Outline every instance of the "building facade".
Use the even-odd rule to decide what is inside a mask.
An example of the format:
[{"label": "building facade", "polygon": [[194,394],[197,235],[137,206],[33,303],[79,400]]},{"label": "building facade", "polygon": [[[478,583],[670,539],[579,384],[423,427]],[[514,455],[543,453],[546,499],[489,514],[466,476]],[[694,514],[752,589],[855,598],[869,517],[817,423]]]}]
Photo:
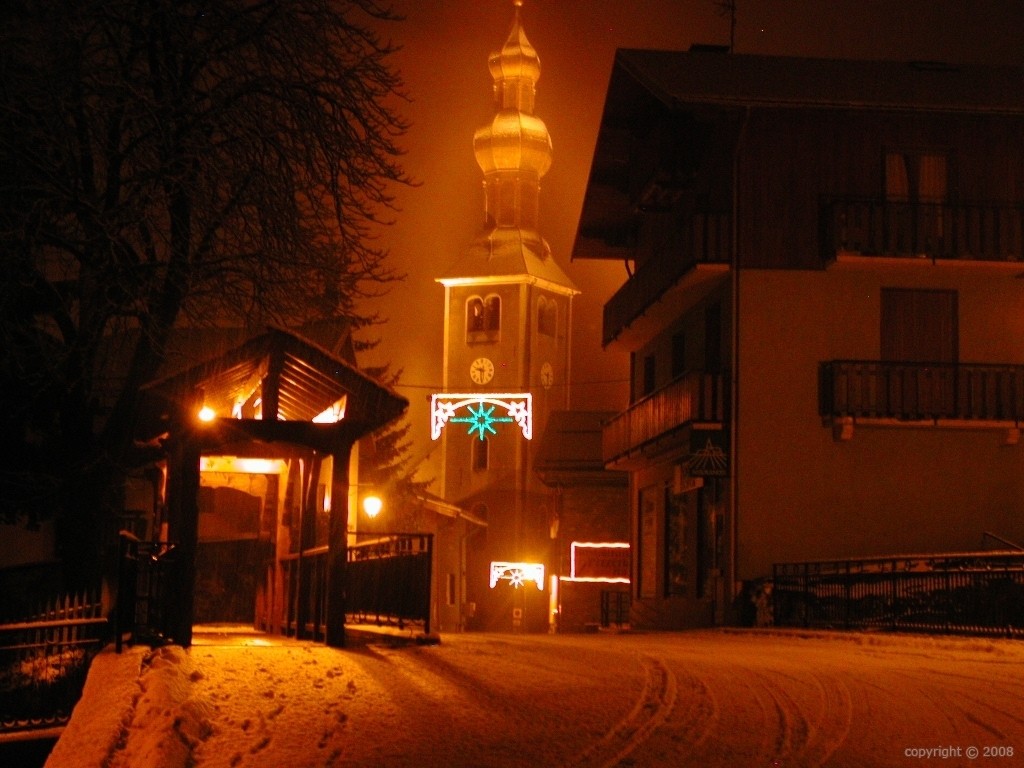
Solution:
[{"label": "building facade", "polygon": [[[467,541],[467,567],[459,593],[465,596],[466,628],[541,631],[551,627],[552,513],[546,491],[532,469],[536,451],[532,430],[515,425],[504,411],[511,400],[532,402],[531,424],[541,428],[552,411],[567,408],[573,296],[578,292],[555,261],[539,227],[540,181],[550,166],[553,147],[545,124],[534,113],[535,90],[541,64],[521,25],[519,2],[511,31],[502,48],[490,56],[489,67],[493,81],[495,114],[491,122],[474,132],[474,149],[484,183],[484,223],[481,235],[436,279],[444,288],[444,342],[443,381],[445,393],[461,395],[460,401],[482,398],[462,410],[437,436],[442,442],[442,496],[487,523]],[[519,565],[543,566],[544,577],[538,581]]]},{"label": "building facade", "polygon": [[670,52],[619,50],[611,78],[573,256],[624,260],[632,276],[605,305],[604,344],[624,345],[631,353],[631,401],[603,429],[605,466],[630,472],[634,624],[669,628],[736,621],[745,611],[744,585],[771,575],[773,564],[883,555],[973,551],[1024,542],[1024,452],[1018,443],[1024,400],[1024,99],[1021,68],[963,67],[927,62],[834,61],[739,55],[713,50]]}]

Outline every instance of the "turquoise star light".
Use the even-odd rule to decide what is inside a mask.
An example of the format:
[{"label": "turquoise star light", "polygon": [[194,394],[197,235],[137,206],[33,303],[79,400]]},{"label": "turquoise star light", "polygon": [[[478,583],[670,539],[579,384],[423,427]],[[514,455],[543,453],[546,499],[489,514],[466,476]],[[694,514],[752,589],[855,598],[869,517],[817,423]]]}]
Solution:
[{"label": "turquoise star light", "polygon": [[498,417],[492,416],[496,406],[487,407],[482,401],[477,409],[472,406],[467,407],[470,413],[470,417],[458,417],[449,419],[453,422],[469,423],[468,433],[472,435],[476,432],[480,440],[484,440],[487,433],[496,434],[497,432],[493,425],[499,422],[512,422],[512,417]]}]

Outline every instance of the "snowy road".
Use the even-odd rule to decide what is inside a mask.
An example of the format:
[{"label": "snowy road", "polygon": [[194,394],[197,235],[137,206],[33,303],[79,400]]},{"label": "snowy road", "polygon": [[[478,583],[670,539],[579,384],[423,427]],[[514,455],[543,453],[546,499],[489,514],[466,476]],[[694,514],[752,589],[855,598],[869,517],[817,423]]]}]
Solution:
[{"label": "snowy road", "polygon": [[[301,768],[354,766],[474,768],[644,766],[792,766],[1024,765],[1024,642],[854,634],[710,631],[666,634],[526,636],[473,634],[445,636],[441,645],[339,651],[314,644],[278,641],[268,645],[209,644],[155,651],[135,684],[137,692],[115,735],[97,734],[94,719],[78,712],[47,766],[126,768]],[[116,687],[102,680],[124,661],[108,662],[89,677],[95,691]],[[106,743],[105,752],[90,763],[78,742]]]}]

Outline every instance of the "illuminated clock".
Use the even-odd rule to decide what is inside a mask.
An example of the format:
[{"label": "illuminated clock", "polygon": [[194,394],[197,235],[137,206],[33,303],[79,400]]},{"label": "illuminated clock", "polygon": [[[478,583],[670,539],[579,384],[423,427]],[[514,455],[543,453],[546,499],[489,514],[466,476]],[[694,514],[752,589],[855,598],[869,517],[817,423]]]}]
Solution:
[{"label": "illuminated clock", "polygon": [[542,386],[546,389],[550,388],[553,385],[554,375],[553,369],[550,363],[544,362],[540,370],[540,379]]},{"label": "illuminated clock", "polygon": [[493,378],[494,372],[494,365],[487,357],[481,357],[474,360],[470,367],[470,376],[473,382],[477,384],[486,384]]}]

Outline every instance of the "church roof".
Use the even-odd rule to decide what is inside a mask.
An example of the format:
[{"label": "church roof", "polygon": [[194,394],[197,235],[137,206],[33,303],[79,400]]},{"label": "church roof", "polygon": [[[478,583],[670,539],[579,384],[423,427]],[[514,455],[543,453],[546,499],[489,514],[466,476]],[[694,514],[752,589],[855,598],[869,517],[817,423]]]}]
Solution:
[{"label": "church roof", "polygon": [[445,284],[457,284],[461,282],[486,283],[533,282],[554,290],[573,295],[579,291],[551,255],[547,242],[537,234],[514,227],[505,227],[490,230],[479,237],[436,281]]}]

